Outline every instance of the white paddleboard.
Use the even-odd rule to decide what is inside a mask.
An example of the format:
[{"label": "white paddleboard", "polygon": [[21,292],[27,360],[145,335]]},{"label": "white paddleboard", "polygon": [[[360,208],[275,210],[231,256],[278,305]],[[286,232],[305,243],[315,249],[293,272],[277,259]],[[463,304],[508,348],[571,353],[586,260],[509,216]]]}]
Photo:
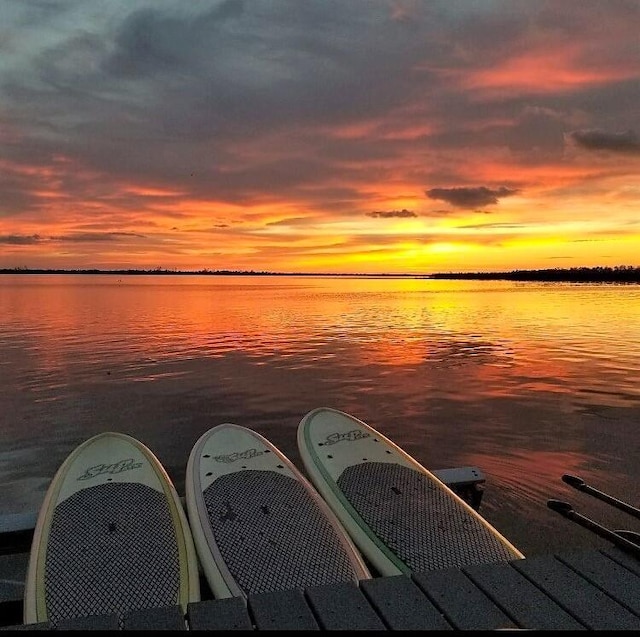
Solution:
[{"label": "white paddleboard", "polygon": [[55,475],[46,494],[36,523],[25,584],[24,605],[24,624],[50,622],[54,627],[58,621],[68,618],[115,613],[122,617],[129,610],[180,604],[186,612],[188,602],[200,600],[198,562],[185,512],[169,476],[153,453],[139,441],[123,433],[105,432],[91,438],[80,445],[68,456]]},{"label": "white paddleboard", "polygon": [[214,427],[202,435],[195,444],[188,459],[185,486],[187,511],[202,569],[216,598],[245,597],[252,594],[349,581],[356,582],[371,577],[361,556],[334,514],[308,481],[282,452],[257,432],[234,424],[226,423]]},{"label": "white paddleboard", "polygon": [[297,435],[298,446],[307,475],[336,514],[363,554],[381,575],[394,575],[518,559],[525,556],[481,516],[433,474],[381,433],[355,417],[335,409],[318,407],[305,415],[299,425]]}]

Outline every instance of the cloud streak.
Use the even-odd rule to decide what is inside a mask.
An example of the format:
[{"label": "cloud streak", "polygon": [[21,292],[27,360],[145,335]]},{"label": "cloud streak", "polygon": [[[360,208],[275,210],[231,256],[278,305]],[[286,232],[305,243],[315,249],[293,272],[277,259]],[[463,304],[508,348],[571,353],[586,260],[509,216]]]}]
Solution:
[{"label": "cloud streak", "polygon": [[477,187],[433,188],[425,192],[430,199],[432,199],[444,201],[456,207],[470,209],[488,205],[497,204],[500,199],[514,195],[519,191],[502,186],[496,189],[492,189],[485,186],[479,186]]},{"label": "cloud streak", "polygon": [[34,245],[40,243],[43,239],[38,235],[0,235],[0,244],[13,245]]},{"label": "cloud streak", "polygon": [[0,235],[0,243],[11,245],[34,245],[46,243],[94,243],[123,241],[134,238],[141,239],[146,237],[138,233],[116,232],[99,233],[95,232],[93,233],[76,233],[67,235],[51,236],[41,236],[37,234],[31,235]]},{"label": "cloud streak", "polygon": [[383,211],[385,210],[375,211],[364,213],[368,216],[374,218],[414,218],[418,216],[415,212],[403,208],[402,210],[391,210]]},{"label": "cloud streak", "polygon": [[640,154],[640,139],[634,131],[630,130],[622,132],[609,132],[596,129],[584,130],[573,131],[568,134],[569,138],[577,145],[585,149],[593,151],[609,151],[615,153],[619,153]]}]

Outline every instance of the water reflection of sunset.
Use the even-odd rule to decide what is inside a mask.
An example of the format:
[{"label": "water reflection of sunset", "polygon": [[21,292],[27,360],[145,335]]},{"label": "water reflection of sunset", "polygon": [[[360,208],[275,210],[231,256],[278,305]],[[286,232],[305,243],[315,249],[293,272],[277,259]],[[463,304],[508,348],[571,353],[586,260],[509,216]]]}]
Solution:
[{"label": "water reflection of sunset", "polygon": [[[598,372],[612,360],[628,360],[628,342],[640,341],[640,328],[636,319],[640,304],[631,293],[615,307],[617,327],[615,339],[601,332],[597,311],[611,312],[607,289],[604,296],[589,286],[569,294],[549,286],[535,285],[536,293],[530,294],[531,286],[494,282],[482,284],[472,293],[472,283],[416,280],[330,280],[288,279],[283,282],[288,293],[274,295],[274,280],[216,279],[199,278],[172,282],[146,277],[149,287],[137,279],[98,279],[96,288],[65,286],[42,287],[43,305],[37,321],[52,322],[66,337],[62,344],[34,349],[31,355],[39,358],[44,368],[56,369],[63,365],[76,344],[94,333],[96,324],[104,324],[98,337],[93,336],[95,351],[111,360],[118,355],[117,340],[124,331],[131,346],[156,358],[203,353],[213,357],[236,349],[255,356],[302,356],[315,361],[340,352],[367,368],[374,366],[419,370],[422,378],[415,383],[437,384],[437,375],[444,369],[464,368],[466,390],[460,399],[471,400],[476,393],[500,395],[536,391],[568,393],[579,378],[598,379]],[[609,400],[619,405],[632,388],[623,378],[617,394],[609,390]],[[601,393],[608,388],[591,380],[593,390]],[[507,368],[512,372],[499,383]],[[158,295],[157,285],[166,291]],[[46,342],[48,333],[39,335]],[[627,366],[638,365],[630,359]]]}]

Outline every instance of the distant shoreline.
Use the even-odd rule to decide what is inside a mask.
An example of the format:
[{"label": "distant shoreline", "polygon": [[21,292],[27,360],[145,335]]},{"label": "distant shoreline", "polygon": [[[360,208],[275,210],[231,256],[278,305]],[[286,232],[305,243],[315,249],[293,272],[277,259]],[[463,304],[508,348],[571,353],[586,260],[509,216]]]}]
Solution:
[{"label": "distant shoreline", "polygon": [[98,269],[50,269],[10,268],[0,269],[0,274],[42,274],[136,276],[144,275],[201,276],[247,276],[306,277],[331,278],[335,277],[352,278],[384,278],[452,280],[502,280],[523,281],[568,282],[640,283],[640,266],[621,265],[613,267],[587,267],[528,270],[514,270],[506,272],[446,272],[426,274],[370,273],[327,273],[305,272],[279,272],[244,270],[213,270],[205,269],[194,271],[172,270],[157,268],[151,270],[129,269],[102,270]]}]

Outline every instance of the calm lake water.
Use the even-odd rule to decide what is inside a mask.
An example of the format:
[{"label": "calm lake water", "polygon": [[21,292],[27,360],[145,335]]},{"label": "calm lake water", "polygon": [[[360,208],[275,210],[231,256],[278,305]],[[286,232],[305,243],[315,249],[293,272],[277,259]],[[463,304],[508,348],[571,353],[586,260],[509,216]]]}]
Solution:
[{"label": "calm lake water", "polygon": [[298,422],[312,407],[327,406],[346,411],[375,427],[430,469],[475,465],[487,475],[481,513],[527,555],[608,544],[545,506],[549,497],[571,502],[576,510],[614,528],[640,529],[636,520],[562,483],[562,473],[573,473],[606,492],[638,505],[640,476],[640,286],[349,278],[210,276],[0,275],[0,515],[38,510],[54,472],[77,444],[100,431],[117,430],[137,437],[154,451],[182,491],[187,457],[200,434],[223,421],[251,427],[271,440],[302,469],[294,438]]}]

